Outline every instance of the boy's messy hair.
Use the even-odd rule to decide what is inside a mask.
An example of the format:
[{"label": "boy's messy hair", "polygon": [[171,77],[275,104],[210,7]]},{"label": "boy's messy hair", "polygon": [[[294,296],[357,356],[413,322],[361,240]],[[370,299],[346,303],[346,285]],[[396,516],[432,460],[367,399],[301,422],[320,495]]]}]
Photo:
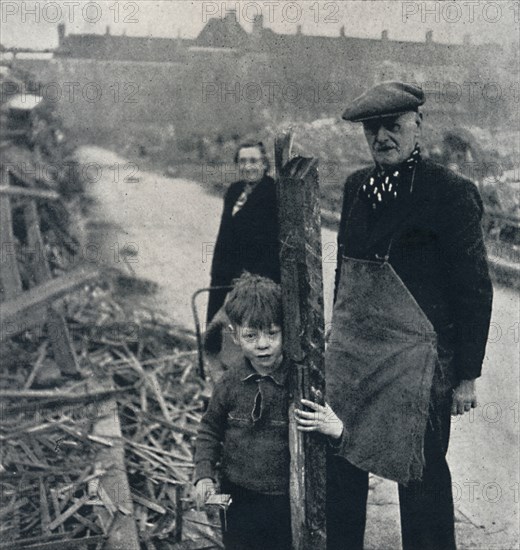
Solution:
[{"label": "boy's messy hair", "polygon": [[247,326],[258,329],[269,329],[272,324],[282,325],[282,314],[281,291],[280,285],[265,277],[245,272],[238,278],[233,281],[233,287],[228,296],[225,305],[225,311],[232,324],[242,326]]}]

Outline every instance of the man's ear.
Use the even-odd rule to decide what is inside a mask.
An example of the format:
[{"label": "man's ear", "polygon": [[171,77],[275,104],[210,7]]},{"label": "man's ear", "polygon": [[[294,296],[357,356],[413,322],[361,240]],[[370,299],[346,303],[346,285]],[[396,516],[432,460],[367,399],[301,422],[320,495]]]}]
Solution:
[{"label": "man's ear", "polygon": [[422,128],[423,116],[422,112],[418,111],[420,112],[416,112],[415,117],[416,129],[416,133],[415,131],[416,138],[420,138],[422,134]]}]

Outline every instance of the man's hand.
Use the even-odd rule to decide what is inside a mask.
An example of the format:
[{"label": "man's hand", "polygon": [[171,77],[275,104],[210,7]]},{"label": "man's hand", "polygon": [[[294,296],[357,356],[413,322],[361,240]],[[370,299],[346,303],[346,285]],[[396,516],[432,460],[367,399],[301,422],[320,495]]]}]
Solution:
[{"label": "man's hand", "polygon": [[195,488],[195,494],[197,509],[199,509],[204,506],[207,499],[210,495],[216,493],[216,487],[214,481],[210,478],[202,478],[196,483]]},{"label": "man's hand", "polygon": [[343,431],[343,422],[337,416],[327,403],[323,406],[310,400],[302,399],[301,404],[313,410],[311,411],[305,411],[298,409],[294,410],[298,425],[298,430],[306,432],[315,431],[331,437],[334,439],[339,439]]},{"label": "man's hand", "polygon": [[477,407],[477,398],[476,393],[475,380],[462,380],[455,389],[453,395],[452,411],[451,412],[452,415],[461,415],[473,408]]}]

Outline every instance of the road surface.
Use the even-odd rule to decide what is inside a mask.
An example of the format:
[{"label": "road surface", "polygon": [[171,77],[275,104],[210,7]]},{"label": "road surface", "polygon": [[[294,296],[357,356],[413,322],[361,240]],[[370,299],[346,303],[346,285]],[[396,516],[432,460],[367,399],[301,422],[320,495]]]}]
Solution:
[{"label": "road surface", "polygon": [[[161,287],[154,299],[157,310],[161,310],[175,322],[194,328],[190,300],[195,290],[209,285],[211,253],[221,214],[222,201],[217,197],[209,195],[195,182],[171,178],[150,172],[138,172],[127,182],[135,167],[112,152],[90,146],[79,152],[80,163],[91,173],[90,193],[97,201],[95,217],[106,224],[99,254],[108,264],[121,262],[121,250],[131,250],[134,255],[128,257],[137,275],[155,281]],[[453,479],[458,549],[511,550],[519,548],[519,422],[520,293],[499,286],[495,290],[492,324],[484,367],[484,373],[478,383],[479,407],[470,414],[453,419],[449,458]],[[397,490],[394,483],[374,477],[371,482],[366,548],[376,550],[400,549],[399,520]],[[335,235],[324,228],[322,234],[326,321],[330,320],[335,257]],[[200,300],[200,312],[205,317],[205,302]]]}]

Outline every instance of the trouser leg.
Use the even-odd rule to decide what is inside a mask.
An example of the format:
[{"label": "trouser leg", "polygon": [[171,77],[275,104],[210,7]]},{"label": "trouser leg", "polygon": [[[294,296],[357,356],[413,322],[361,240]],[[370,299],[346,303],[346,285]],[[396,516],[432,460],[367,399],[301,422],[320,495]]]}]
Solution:
[{"label": "trouser leg", "polygon": [[331,454],[327,458],[327,501],[326,505],[327,521],[327,550],[363,550],[363,544],[366,520],[366,511],[368,491],[368,473],[357,468],[343,458]]},{"label": "trouser leg", "polygon": [[450,432],[451,398],[446,398],[434,400],[430,410],[430,414],[424,440],[425,466],[422,480],[418,482],[412,482],[406,487],[399,485],[399,493],[403,550],[456,550],[454,527],[454,512],[450,471],[446,459]]},{"label": "trouser leg", "polygon": [[291,525],[289,495],[267,495],[248,490],[227,482],[225,490],[231,494],[233,501],[226,515],[223,536],[224,545],[226,550],[291,550]]}]

